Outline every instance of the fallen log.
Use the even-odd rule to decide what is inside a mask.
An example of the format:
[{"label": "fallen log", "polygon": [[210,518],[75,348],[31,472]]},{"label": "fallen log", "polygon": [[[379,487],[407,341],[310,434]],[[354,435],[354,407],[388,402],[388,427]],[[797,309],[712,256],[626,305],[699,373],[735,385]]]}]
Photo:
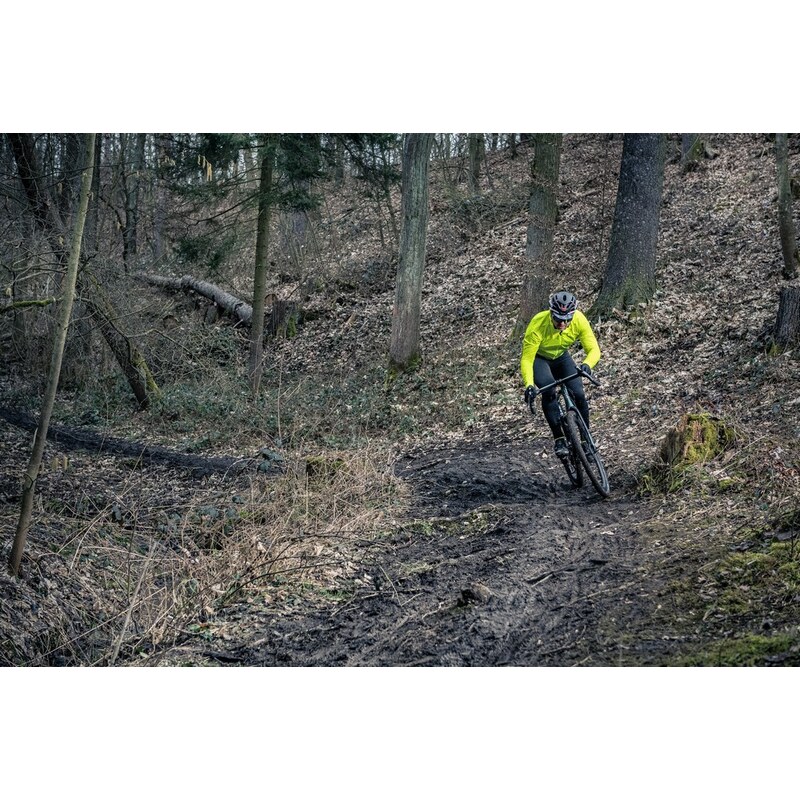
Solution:
[{"label": "fallen log", "polygon": [[[104,453],[136,459],[141,465],[160,465],[187,470],[195,477],[202,477],[214,474],[237,474],[249,469],[261,472],[281,472],[280,460],[271,453],[263,450],[259,458],[206,457],[178,452],[159,446],[110,437],[103,434],[84,429],[76,429],[51,424],[48,428],[47,439],[55,442],[65,448]],[[38,423],[35,417],[23,411],[0,407],[0,419],[26,431],[35,431]]]},{"label": "fallen log", "polygon": [[[180,277],[172,277],[149,274],[141,274],[139,279],[158,288],[175,291],[193,291],[214,302],[215,308],[249,327],[252,320],[252,306],[215,285],[188,275]],[[279,298],[273,293],[269,293],[266,299],[267,306],[271,305],[271,311],[267,317],[264,329],[266,337],[272,338],[293,336],[300,320],[300,312],[298,304],[293,301]]]},{"label": "fallen log", "polygon": [[186,291],[191,290],[213,301],[220,309],[233,318],[248,326],[252,323],[252,306],[215,285],[186,274],[180,278],[147,274],[141,274],[140,279],[147,283],[156,287],[178,291]]}]

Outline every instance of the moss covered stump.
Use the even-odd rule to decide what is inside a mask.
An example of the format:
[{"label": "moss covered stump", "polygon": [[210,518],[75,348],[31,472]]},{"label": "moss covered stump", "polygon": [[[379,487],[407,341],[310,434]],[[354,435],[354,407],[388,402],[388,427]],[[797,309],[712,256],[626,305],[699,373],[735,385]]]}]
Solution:
[{"label": "moss covered stump", "polygon": [[657,463],[642,474],[639,481],[639,490],[646,493],[657,491],[671,492],[691,481],[691,476],[696,474],[697,468],[711,461],[732,445],[735,440],[735,432],[733,428],[718,417],[707,413],[692,413],[683,415],[676,426],[667,433],[661,445]]},{"label": "moss covered stump", "polygon": [[662,464],[674,468],[678,468],[709,461],[721,453],[733,443],[735,436],[733,428],[717,417],[706,413],[693,413],[683,415],[676,427],[667,433],[662,444],[659,455]]}]

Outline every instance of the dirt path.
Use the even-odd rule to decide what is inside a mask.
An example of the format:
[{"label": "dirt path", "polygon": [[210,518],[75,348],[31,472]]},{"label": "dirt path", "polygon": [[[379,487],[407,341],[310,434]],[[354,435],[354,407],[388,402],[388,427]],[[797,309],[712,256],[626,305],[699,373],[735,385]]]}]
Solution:
[{"label": "dirt path", "polygon": [[415,488],[415,503],[408,529],[364,551],[358,567],[363,576],[348,599],[319,604],[314,611],[277,616],[264,612],[254,621],[252,608],[228,608],[218,622],[225,627],[229,648],[205,651],[205,658],[223,663],[295,666],[461,666],[618,664],[631,648],[625,628],[648,607],[640,598],[637,570],[644,561],[637,526],[643,508],[619,485],[609,499],[601,500],[590,487],[575,491],[554,459],[542,457],[548,443],[540,441],[527,445],[510,443],[442,450],[403,459],[396,471]]}]

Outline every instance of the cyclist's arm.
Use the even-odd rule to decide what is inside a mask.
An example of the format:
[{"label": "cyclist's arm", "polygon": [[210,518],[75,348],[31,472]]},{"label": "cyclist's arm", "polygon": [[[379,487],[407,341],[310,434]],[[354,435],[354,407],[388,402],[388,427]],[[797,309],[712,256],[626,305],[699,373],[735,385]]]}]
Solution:
[{"label": "cyclist's arm", "polygon": [[593,369],[600,359],[601,355],[601,351],[588,319],[580,312],[576,312],[576,317],[579,322],[579,337],[584,353],[583,363]]},{"label": "cyclist's arm", "polygon": [[541,333],[536,328],[533,318],[527,327],[523,343],[522,354],[520,365],[521,374],[524,386],[528,386],[533,385],[533,362],[542,339]]}]

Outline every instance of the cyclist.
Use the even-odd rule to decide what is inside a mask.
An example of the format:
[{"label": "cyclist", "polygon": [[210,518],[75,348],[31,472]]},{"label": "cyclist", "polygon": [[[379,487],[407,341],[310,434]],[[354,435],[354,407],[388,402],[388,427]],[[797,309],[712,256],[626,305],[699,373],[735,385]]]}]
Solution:
[{"label": "cyclist", "polygon": [[[588,319],[577,307],[577,297],[566,291],[559,291],[549,297],[549,308],[536,314],[528,325],[524,337],[520,367],[525,388],[525,400],[533,412],[533,400],[538,392],[533,386],[541,387],[573,374],[578,370],[568,350],[577,340],[581,344],[584,354],[581,370],[589,376],[602,355]],[[568,455],[567,443],[559,422],[559,410],[555,388],[542,393],[542,409],[546,420],[553,434],[555,454],[561,459]],[[589,427],[589,408],[580,377],[575,377],[568,385],[579,411]]]}]

